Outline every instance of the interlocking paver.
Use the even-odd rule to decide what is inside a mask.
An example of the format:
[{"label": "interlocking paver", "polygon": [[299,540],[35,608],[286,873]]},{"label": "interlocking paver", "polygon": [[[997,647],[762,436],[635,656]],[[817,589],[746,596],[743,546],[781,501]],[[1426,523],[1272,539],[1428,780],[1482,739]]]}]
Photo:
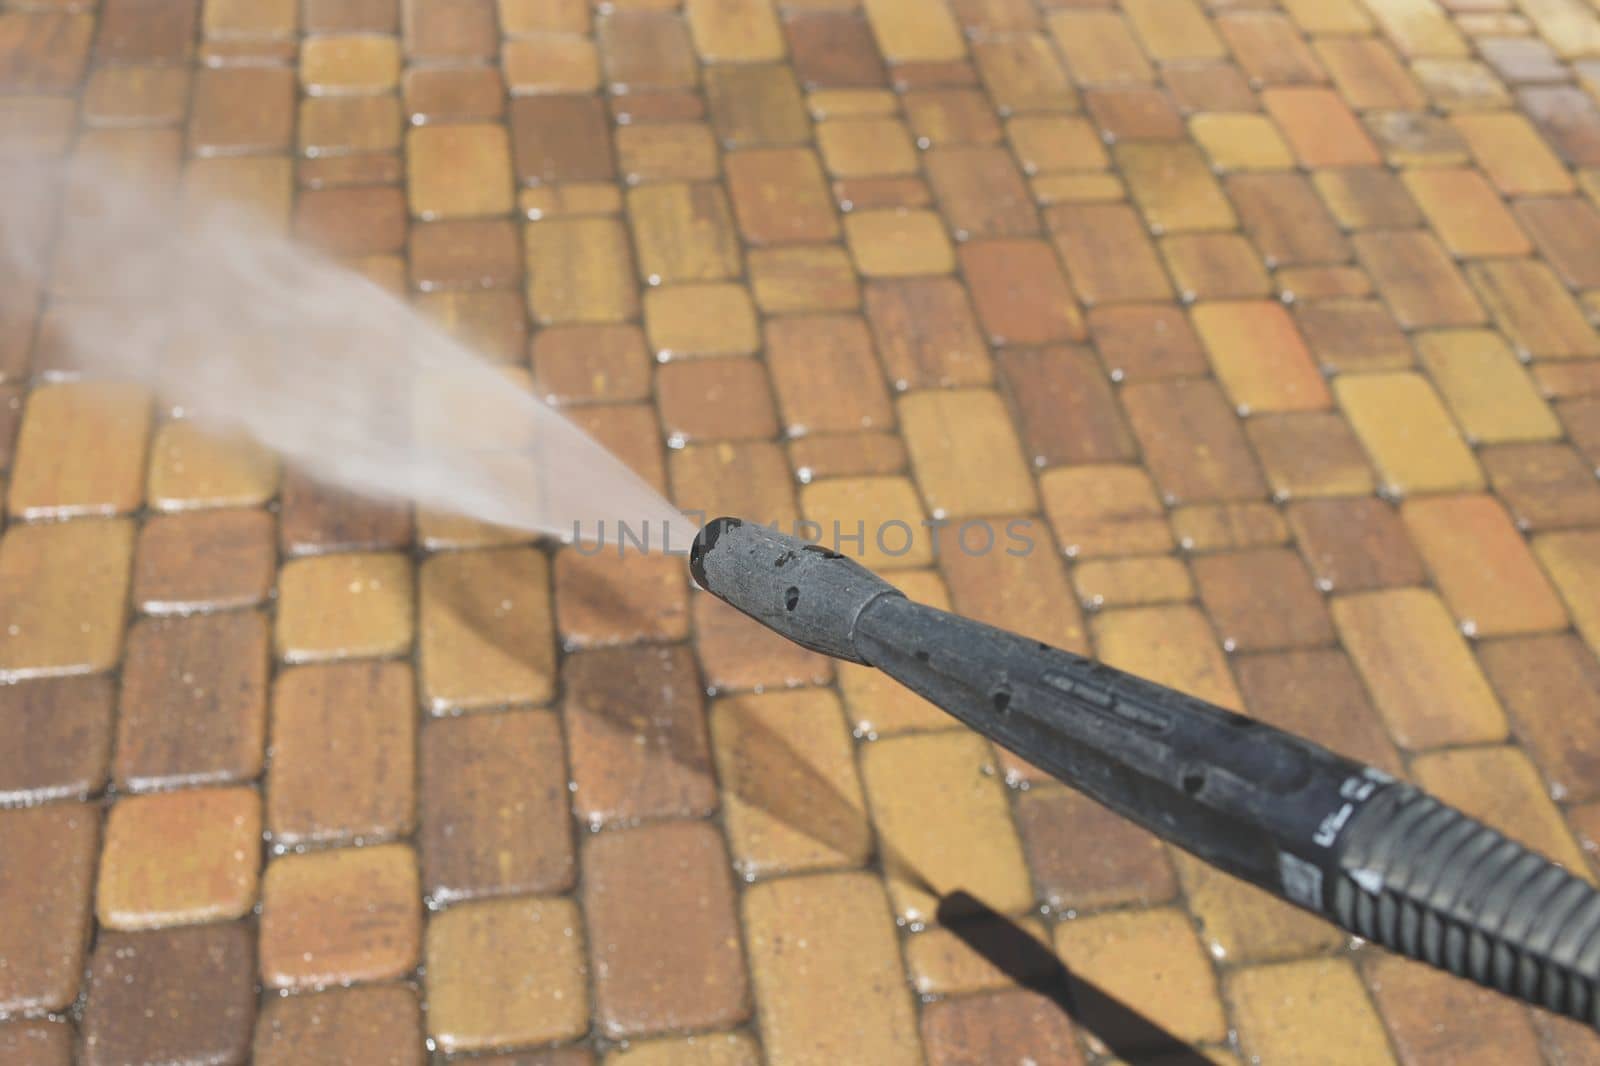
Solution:
[{"label": "interlocking paver", "polygon": [[[677,503],[771,521],[861,524],[866,558],[912,597],[1175,684],[1421,782],[1577,865],[1599,836],[1592,768],[1600,508],[1600,103],[1600,18],[1579,0],[1050,0],[617,0],[105,0],[32,0],[0,14],[0,160],[74,154],[252,212],[265,227],[318,247],[518,378]],[[95,1062],[343,1059],[491,1053],[485,1064],[1143,1060],[1148,1050],[1080,996],[1075,1023],[1035,983],[1059,972],[1049,944],[1100,930],[1088,977],[1214,1060],[1583,1061],[1593,1038],[1365,948],[1346,960],[1342,933],[1160,844],[876,672],[798,649],[688,585],[680,558],[587,554],[526,532],[351,494],[153,406],[138,388],[74,377],[71,337],[86,322],[73,222],[52,277],[0,277],[0,473],[9,515],[0,561],[0,806],[0,832],[44,879],[0,883],[0,1014],[0,1056]],[[944,916],[921,888],[968,886],[1014,918]],[[220,793],[241,806],[240,824],[186,816]],[[1140,983],[1169,960],[1182,944],[1177,984]],[[253,1004],[251,973],[294,994]],[[908,906],[933,928],[895,937]],[[924,756],[967,751],[931,774]]]}]

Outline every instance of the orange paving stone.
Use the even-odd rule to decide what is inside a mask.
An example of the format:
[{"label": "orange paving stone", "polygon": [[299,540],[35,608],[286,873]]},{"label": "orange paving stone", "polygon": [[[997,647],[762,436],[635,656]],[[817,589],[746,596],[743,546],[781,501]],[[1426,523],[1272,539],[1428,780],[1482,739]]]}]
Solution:
[{"label": "orange paving stone", "polygon": [[[616,0],[30,0],[0,9],[0,162],[92,152],[329,252],[525,381],[685,507],[864,530],[865,559],[917,598],[1170,683],[1412,778],[1579,868],[1593,856],[1600,663],[1600,104],[1600,16],[1577,0]],[[0,845],[40,878],[0,872],[0,1058],[22,1062],[425,1060],[431,1054],[546,1066],[1175,1061],[1157,1028],[1213,1062],[1580,1062],[1600,1056],[1595,1036],[1401,962],[1166,847],[872,671],[789,646],[688,585],[681,559],[588,556],[531,534],[341,493],[243,443],[201,434],[129,385],[71,376],[62,341],[75,324],[70,235],[55,279],[0,278]],[[1149,1023],[1088,1003],[1070,1018],[1048,985],[1061,963]],[[940,914],[954,888],[1000,913]],[[967,552],[984,522],[1001,536],[995,551]],[[417,414],[459,417],[427,393]]]}]

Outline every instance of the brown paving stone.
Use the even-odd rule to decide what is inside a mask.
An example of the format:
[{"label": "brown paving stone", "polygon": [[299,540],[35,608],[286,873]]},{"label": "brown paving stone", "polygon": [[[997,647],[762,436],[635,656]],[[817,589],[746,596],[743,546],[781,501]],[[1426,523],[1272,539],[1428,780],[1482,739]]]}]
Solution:
[{"label": "brown paving stone", "polygon": [[[609,531],[601,530],[610,539],[583,554],[572,548],[557,556],[554,574],[556,625],[563,645],[567,650],[648,641],[676,640],[687,636],[687,601],[681,561],[659,553],[662,547],[681,554],[686,545],[665,543],[666,531],[651,533],[648,527],[624,517],[611,521]],[[646,544],[656,553],[648,555],[639,545]]]},{"label": "brown paving stone", "polygon": [[[1408,1065],[1444,1060],[1465,1064],[1485,1064],[1517,1060],[1533,1061],[1539,1058],[1537,1034],[1526,1011],[1504,998],[1416,962],[1385,953],[1371,957],[1362,969],[1375,1003],[1383,1017],[1399,1061]],[[1440,1018],[1451,1018],[1450,1024],[1440,1024]]]},{"label": "brown paving stone", "polygon": [[1454,612],[1464,632],[1485,637],[1563,629],[1568,618],[1554,590],[1542,574],[1505,508],[1490,495],[1432,497],[1407,500],[1401,511],[1413,542],[1417,545],[1437,587]]},{"label": "brown paving stone", "polygon": [[1177,893],[1177,881],[1165,847],[1156,837],[1076,791],[1044,788],[1019,797],[1015,811],[1025,853],[1041,902],[1059,911],[1092,910],[1119,904],[1151,905],[1168,901]]},{"label": "brown paving stone", "polygon": [[1263,85],[1307,83],[1318,83],[1326,80],[1324,69],[1287,16],[1267,12],[1241,11],[1223,13],[1216,20],[1216,27],[1229,46],[1237,62],[1254,82]]},{"label": "brown paving stone", "polygon": [[308,34],[349,32],[394,33],[399,27],[400,6],[392,0],[309,0],[301,6],[301,29]]},{"label": "brown paving stone", "polygon": [[427,1027],[430,1036],[446,1053],[569,1040],[583,1035],[588,1029],[589,1001],[580,914],[570,899],[519,898],[461,904],[433,917],[427,925],[426,950]]},{"label": "brown paving stone", "polygon": [[892,426],[894,417],[866,323],[856,314],[783,317],[768,322],[765,333],[766,359],[787,435],[796,437],[815,432],[844,432]]},{"label": "brown paving stone", "polygon": [[18,435],[6,506],[11,514],[27,518],[66,517],[88,514],[120,514],[136,509],[144,499],[143,464],[150,428],[150,396],[142,387],[98,381],[43,385],[29,394]]},{"label": "brown paving stone", "polygon": [[992,380],[992,369],[967,292],[953,279],[874,280],[866,288],[865,306],[886,372],[897,389],[986,384]]},{"label": "brown paving stone", "polygon": [[1368,167],[1316,171],[1312,179],[1318,191],[1340,224],[1351,229],[1403,229],[1423,222],[1420,211],[1397,175],[1388,170]]},{"label": "brown paving stone", "polygon": [[1305,301],[1326,300],[1370,296],[1373,292],[1371,280],[1360,267],[1345,265],[1341,266],[1315,266],[1283,268],[1274,275],[1281,299],[1303,307]]},{"label": "brown paving stone", "polygon": [[1038,344],[1061,340],[1082,340],[1086,335],[1083,321],[1053,249],[1043,241],[997,240],[993,241],[970,241],[962,245],[959,258],[980,318],[993,344]]},{"label": "brown paving stone", "polygon": [[805,486],[801,491],[802,508],[820,544],[848,554],[866,568],[880,571],[926,566],[933,560],[934,546],[929,536],[917,528],[925,523],[923,506],[912,482],[905,477],[871,477],[863,478],[832,478]]},{"label": "brown paving stone", "polygon": [[85,123],[92,126],[150,125],[176,125],[182,121],[187,105],[190,73],[183,69],[141,65],[135,66],[101,68],[92,73],[85,84],[82,113]]},{"label": "brown paving stone", "polygon": [[1481,469],[1446,412],[1435,391],[1420,374],[1402,373],[1343,375],[1334,381],[1334,390],[1340,406],[1379,472],[1384,491],[1394,495],[1434,491],[1461,491],[1479,488],[1484,484]]},{"label": "brown paving stone", "polygon": [[268,626],[265,617],[253,612],[233,612],[209,616],[142,620],[130,629],[118,711],[114,777],[121,788],[134,790],[185,784],[234,782],[254,778],[262,767],[266,733],[267,677],[270,655]]},{"label": "brown paving stone", "polygon": [[[597,977],[595,992],[598,1025],[610,1036],[619,1037],[674,1029],[737,1025],[749,1012],[748,978],[739,952],[734,897],[725,848],[715,828],[705,823],[679,821],[593,837],[584,850],[584,903],[592,968]],[[698,980],[686,983],[671,980],[678,973],[697,973]],[[664,868],[677,871],[669,881],[653,876]]]},{"label": "brown paving stone", "polygon": [[123,520],[79,521],[56,525],[13,525],[0,540],[0,679],[10,681],[39,676],[98,672],[114,666],[121,647],[134,532],[131,524]]},{"label": "brown paving stone", "polygon": [[65,1010],[77,997],[91,930],[93,880],[99,836],[99,812],[85,804],[66,804],[28,809],[0,811],[0,843],[11,860],[0,871],[0,907],[8,914],[28,917],[0,925],[0,953],[8,962],[0,975],[0,1009],[10,1012]]},{"label": "brown paving stone", "polygon": [[788,443],[788,454],[795,478],[803,484],[825,478],[883,475],[902,472],[907,466],[907,453],[902,439],[893,432],[865,432],[808,436]]},{"label": "brown paving stone", "polygon": [[[1127,911],[1083,918],[1056,926],[1056,947],[1070,973],[1099,989],[1106,999],[1086,1008],[1084,1026],[1105,1041],[1130,1054],[1151,1041],[1160,1030],[1182,1041],[1214,1041],[1221,1038],[1227,1028],[1214,976],[1186,915],[1174,908],[1157,908],[1145,911]],[[1141,1024],[1133,1024],[1109,1008],[1114,1004],[1137,1004]]]},{"label": "brown paving stone", "polygon": [[317,1047],[320,1053],[341,1061],[382,1061],[397,1066],[421,1066],[426,1061],[421,1008],[416,991],[404,983],[356,987],[315,994],[268,999],[257,1023],[253,1049],[253,1061],[264,1066],[277,1066],[300,1061],[306,1047]]},{"label": "brown paving stone", "polygon": [[1236,499],[1266,495],[1265,483],[1240,429],[1215,383],[1195,380],[1142,384],[1123,389],[1121,396],[1135,435],[1143,448],[1146,462],[1170,503]]},{"label": "brown paving stone", "polygon": [[1596,720],[1590,706],[1596,704],[1596,672],[1600,669],[1593,655],[1572,635],[1559,634],[1483,642],[1478,648],[1479,659],[1511,715],[1518,735],[1525,740],[1544,773],[1552,798],[1563,801],[1587,801],[1596,796],[1591,764],[1600,745],[1593,734]]},{"label": "brown paving stone", "polygon": [[1600,259],[1591,252],[1600,240],[1600,213],[1589,203],[1576,197],[1548,197],[1519,200],[1512,206],[1517,220],[1564,282],[1579,289],[1600,287]]},{"label": "brown paving stone", "polygon": [[1125,204],[1072,204],[1053,206],[1044,213],[1048,228],[1065,264],[1074,290],[1086,304],[1170,299],[1174,294],[1161,263],[1137,214]]},{"label": "brown paving stone", "polygon": [[1226,188],[1237,204],[1244,226],[1270,267],[1311,263],[1343,261],[1349,257],[1349,246],[1332,219],[1317,199],[1309,182],[1302,175],[1286,174],[1236,175],[1228,179]]},{"label": "brown paving stone", "polygon": [[1199,299],[1222,299],[1264,296],[1271,292],[1271,284],[1260,258],[1247,240],[1240,235],[1228,233],[1180,234],[1162,239],[1161,248],[1182,301],[1187,303]]},{"label": "brown paving stone", "polygon": [[1596,568],[1593,552],[1597,538],[1591,534],[1576,531],[1547,534],[1534,540],[1535,553],[1562,595],[1576,627],[1591,648],[1600,647],[1600,569]]},{"label": "brown paving stone", "polygon": [[747,263],[751,290],[757,306],[769,313],[809,311],[850,310],[860,305],[861,299],[853,268],[847,252],[834,245],[805,245],[764,249],[755,247],[749,251]]},{"label": "brown paving stone", "polygon": [[888,903],[880,880],[869,874],[842,873],[775,880],[757,885],[744,894],[742,912],[750,951],[752,983],[762,1018],[763,1045],[770,1062],[777,1064],[842,1060],[857,1056],[889,1066],[919,1062],[915,1011],[909,990],[899,981],[882,981],[884,972],[898,972],[900,964]]},{"label": "brown paving stone", "polygon": [[1075,347],[1059,346],[1050,348],[1006,351],[999,356],[1000,369],[1011,401],[1017,413],[1018,427],[1027,456],[1034,466],[1047,467],[1066,463],[1132,461],[1135,457],[1133,439],[1101,366],[1088,351]]},{"label": "brown paving stone", "polygon": [[72,1062],[74,1031],[69,1023],[61,1022],[19,1020],[0,1024],[0,1053],[19,1066],[69,1066]]},{"label": "brown paving stone", "polygon": [[741,515],[765,523],[779,521],[789,524],[797,517],[795,495],[789,479],[787,462],[779,445],[765,442],[725,442],[690,446],[673,451],[670,460],[675,502],[685,511],[701,511],[709,515]]},{"label": "brown paving stone", "polygon": [[1019,442],[999,396],[991,390],[965,389],[917,393],[902,397],[897,406],[913,469],[934,517],[1029,513],[1034,509],[1035,492]]},{"label": "brown paving stone", "polygon": [[1294,309],[1295,321],[1321,368],[1338,373],[1359,373],[1410,368],[1415,362],[1411,344],[1389,311],[1376,299],[1331,299],[1297,303]]},{"label": "brown paving stone", "polygon": [[651,283],[664,282],[717,280],[735,275],[739,269],[739,250],[726,195],[716,185],[675,183],[641,187],[629,190],[628,207],[641,272]]},{"label": "brown paving stone", "polygon": [[505,92],[500,71],[488,68],[408,67],[403,76],[404,105],[413,121],[466,121],[498,119],[504,114]]},{"label": "brown paving stone", "polygon": [[1237,221],[1233,209],[1199,151],[1193,145],[1177,143],[1130,142],[1114,145],[1113,156],[1129,185],[1132,196],[1153,232],[1178,232],[1233,228]]},{"label": "brown paving stone", "polygon": [[[369,181],[398,179],[398,160],[392,157],[346,156],[350,153],[394,153],[401,147],[402,116],[398,101],[389,96],[307,98],[300,103],[298,145],[301,154],[325,157],[301,162],[302,174],[312,166],[385,167],[387,171],[383,178],[369,177]],[[332,199],[324,201],[321,222],[338,215]]]},{"label": "brown paving stone", "polygon": [[1018,1060],[1025,1060],[1049,1066],[1077,1066],[1081,1061],[1072,1028],[1060,1006],[1047,995],[1019,990],[937,1003],[925,1009],[922,1019],[922,1035],[930,1063],[939,1066]]},{"label": "brown paving stone", "polygon": [[1549,267],[1534,259],[1494,261],[1471,264],[1467,270],[1468,277],[1508,339],[1518,350],[1535,358],[1567,358],[1600,354],[1600,339]]},{"label": "brown paving stone", "polygon": [[811,130],[798,85],[788,67],[765,64],[725,64],[705,68],[705,91],[714,127],[726,147],[778,146],[803,142],[810,138]]},{"label": "brown paving stone", "polygon": [[1103,138],[1109,142],[1132,140],[1182,140],[1185,128],[1181,117],[1166,92],[1149,86],[1092,89],[1085,92],[1083,102]]},{"label": "brown paving stone", "polygon": [[282,856],[269,863],[263,877],[259,959],[261,980],[270,988],[291,989],[395,977],[413,970],[420,958],[421,912],[416,856],[408,845],[388,844]]},{"label": "brown paving stone", "polygon": [[[380,504],[317,483],[291,470],[286,473],[280,489],[278,541],[285,555],[313,554],[328,551],[369,550],[404,547],[411,542],[412,522],[409,508]],[[151,521],[176,522],[176,517]]]},{"label": "brown paving stone", "polygon": [[882,86],[888,78],[868,24],[862,17],[849,11],[812,11],[793,12],[784,22],[783,27],[797,75],[807,89]]},{"label": "brown paving stone", "polygon": [[541,329],[529,348],[536,388],[541,398],[558,405],[591,402],[622,402],[642,400],[650,396],[651,358],[640,330],[632,325],[579,325]]},{"label": "brown paving stone", "polygon": [[430,724],[424,731],[421,752],[421,836],[422,886],[431,899],[442,902],[524,892],[554,892],[569,889],[576,874],[565,769],[558,720],[549,712],[527,711],[444,719]]},{"label": "brown paving stone", "polygon": [[436,712],[522,702],[542,703],[553,696],[555,668],[549,600],[550,581],[547,560],[534,550],[515,548],[434,556],[422,565],[418,579],[419,598],[418,639],[421,691],[428,706]]},{"label": "brown paving stone", "polygon": [[1102,360],[1115,380],[1137,381],[1173,377],[1204,375],[1208,366],[1200,340],[1184,313],[1179,308],[1151,304],[1093,308],[1087,315],[1088,325]]},{"label": "brown paving stone", "polygon": [[914,176],[890,176],[886,177],[868,177],[835,180],[832,184],[834,196],[841,211],[849,212],[861,210],[887,209],[906,210],[929,207],[933,204],[933,193],[924,180]]},{"label": "brown paving stone", "polygon": [[[742,1031],[727,1033],[710,1033],[693,1036],[632,1042],[625,1048],[612,1051],[605,1060],[607,1066],[759,1066],[761,1059],[758,1046],[752,1034]],[[587,1055],[586,1050],[573,1053]]]},{"label": "brown paving stone", "polygon": [[832,240],[840,231],[816,155],[802,148],[752,149],[727,155],[725,162],[734,210],[743,236],[753,243],[761,244]]},{"label": "brown paving stone", "polygon": [[659,376],[659,399],[664,427],[670,441],[768,439],[776,435],[778,426],[771,393],[771,384],[760,362],[749,359],[709,359],[669,364],[661,369]]},{"label": "brown paving stone", "polygon": [[1332,605],[1333,615],[1343,640],[1397,743],[1412,750],[1452,743],[1493,742],[1505,737],[1505,717],[1464,641],[1456,634],[1443,603],[1430,590],[1394,589],[1336,597]]},{"label": "brown paving stone", "polygon": [[1386,161],[1396,168],[1450,168],[1465,164],[1469,154],[1461,134],[1442,117],[1417,112],[1377,112],[1362,116],[1364,125],[1378,145]]},{"label": "brown paving stone", "polygon": [[1382,1023],[1350,961],[1342,959],[1316,959],[1243,969],[1229,976],[1226,987],[1238,1021],[1240,1045],[1262,1061],[1294,1056],[1309,1046],[1331,1048],[1336,1042],[1339,1057],[1347,1055],[1365,1062],[1380,1063],[1394,1062]]},{"label": "brown paving stone", "polygon": [[396,662],[309,666],[280,674],[274,683],[272,715],[273,758],[266,781],[266,822],[276,842],[290,844],[382,838],[406,833],[415,825],[413,677],[410,668]]},{"label": "brown paving stone", "polygon": [[1275,496],[1281,499],[1308,497],[1362,495],[1374,491],[1375,481],[1362,449],[1345,420],[1331,411],[1257,415],[1245,421],[1245,429]]},{"label": "brown paving stone", "polygon": [[757,688],[825,684],[833,677],[832,661],[778,636],[707,594],[697,593],[692,598],[691,612],[696,638],[696,649],[707,688],[712,691],[739,691]]},{"label": "brown paving stone", "polygon": [[[710,758],[697,673],[686,647],[605,649],[567,658],[563,712],[574,779],[576,814],[594,826],[653,817],[705,815],[716,807],[716,791],[710,775]],[[639,712],[644,706],[653,708],[647,717]]]},{"label": "brown paving stone", "polygon": [[596,35],[607,79],[614,92],[632,92],[649,89],[692,87],[696,82],[696,66],[686,22],[677,16],[644,11],[619,10],[602,14],[595,22]]},{"label": "brown paving stone", "polygon": [[504,220],[462,220],[419,225],[411,229],[408,246],[412,285],[425,291],[443,288],[483,288],[515,285],[522,277],[522,249],[520,236],[514,223]]},{"label": "brown paving stone", "polygon": [[997,146],[964,146],[934,149],[924,154],[923,160],[931,185],[958,239],[986,237],[1020,237],[1039,232],[1038,217],[1020,173],[1008,152]]},{"label": "brown paving stone", "polygon": [[1480,456],[1493,490],[1506,506],[1520,529],[1536,531],[1600,522],[1600,484],[1596,484],[1593,473],[1571,447],[1558,444],[1506,444],[1483,449]]},{"label": "brown paving stone", "polygon": [[0,730],[13,740],[0,753],[0,804],[29,805],[65,798],[83,798],[101,789],[107,779],[112,737],[113,692],[108,677],[85,678],[48,678],[0,687]]},{"label": "brown paving stone", "polygon": [[413,600],[410,560],[395,554],[366,553],[303,558],[287,564],[280,573],[276,634],[277,652],[288,661],[299,662],[355,656],[381,656],[401,652],[411,645]]},{"label": "brown paving stone", "polygon": [[294,73],[286,69],[238,67],[202,69],[196,72],[192,93],[193,104],[188,121],[188,136],[191,149],[199,155],[280,152],[289,148],[294,122]]},{"label": "brown paving stone", "polygon": [[135,554],[132,590],[135,604],[146,613],[162,614],[253,605],[267,598],[273,578],[273,519],[266,511],[223,510],[203,514],[154,516],[142,526]]},{"label": "brown paving stone", "polygon": [[1570,165],[1589,167],[1600,165],[1600,112],[1586,91],[1574,86],[1541,86],[1521,89],[1517,94],[1517,102],[1563,160]]},{"label": "brown paving stone", "polygon": [[[98,938],[89,969],[89,993],[82,1024],[82,1062],[96,1066],[134,1062],[191,1061],[234,1063],[247,1061],[256,1009],[251,931],[245,924],[233,923],[135,933],[107,932]],[[150,1023],[157,1015],[163,1020],[159,1026]]]},{"label": "brown paving stone", "polygon": [[1066,60],[1067,68],[1079,85],[1111,84],[1153,80],[1153,71],[1126,23],[1118,13],[1107,11],[1060,11],[1048,17],[1051,34]]},{"label": "brown paving stone", "polygon": [[1408,328],[1473,325],[1484,321],[1485,314],[1469,286],[1432,235],[1423,230],[1386,230],[1355,235],[1353,241],[1357,255],[1400,324]]},{"label": "brown paving stone", "polygon": [[595,97],[575,94],[517,98],[512,101],[509,123],[512,146],[512,164],[517,180],[524,184],[540,184],[574,181],[609,181],[615,178],[615,169],[603,103]]},{"label": "brown paving stone", "polygon": [[1192,565],[1202,601],[1210,611],[1226,651],[1253,651],[1332,644],[1334,633],[1327,613],[1304,565],[1289,549],[1268,549],[1249,552],[1209,554],[1196,558]]},{"label": "brown paving stone", "polygon": [[402,0],[405,51],[411,59],[454,60],[487,59],[493,56],[496,24],[494,4],[489,0]]},{"label": "brown paving stone", "polygon": [[215,789],[205,788],[122,798],[112,807],[107,820],[96,894],[96,914],[101,924],[111,929],[138,930],[243,917],[255,906],[260,856],[261,819],[259,795],[249,788]]},{"label": "brown paving stone", "polygon": [[1237,656],[1233,661],[1246,708],[1251,715],[1277,727],[1309,738],[1335,752],[1400,775],[1401,761],[1346,654],[1335,648]]},{"label": "brown paving stone", "polygon": [[1290,505],[1287,513],[1303,552],[1319,584],[1325,591],[1344,592],[1425,583],[1426,572],[1394,508],[1381,500],[1369,498],[1308,500]]}]

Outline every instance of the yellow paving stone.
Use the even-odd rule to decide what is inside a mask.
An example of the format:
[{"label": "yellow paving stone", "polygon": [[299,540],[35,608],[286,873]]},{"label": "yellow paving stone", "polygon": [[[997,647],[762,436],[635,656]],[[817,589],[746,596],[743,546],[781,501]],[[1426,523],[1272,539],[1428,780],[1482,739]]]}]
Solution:
[{"label": "yellow paving stone", "polygon": [[1386,490],[1397,495],[1417,492],[1470,490],[1483,487],[1483,473],[1432,387],[1423,376],[1408,372],[1338,376],[1334,382],[1334,396],[1382,476]]}]

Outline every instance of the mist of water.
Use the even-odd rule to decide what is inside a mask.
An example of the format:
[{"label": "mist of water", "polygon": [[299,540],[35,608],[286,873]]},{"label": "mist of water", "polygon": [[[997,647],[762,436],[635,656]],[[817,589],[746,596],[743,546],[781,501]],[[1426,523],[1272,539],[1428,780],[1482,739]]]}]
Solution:
[{"label": "mist of water", "polygon": [[598,443],[394,295],[313,250],[301,246],[226,203],[128,177],[104,161],[80,158],[67,165],[6,166],[0,192],[0,278],[9,285],[45,290],[62,312],[54,317],[69,371],[149,385],[168,410],[224,434],[251,438],[315,480],[369,497],[399,501],[537,534],[590,537],[620,521],[650,530],[653,546],[670,527],[673,548],[686,547],[694,529],[656,491]]}]

